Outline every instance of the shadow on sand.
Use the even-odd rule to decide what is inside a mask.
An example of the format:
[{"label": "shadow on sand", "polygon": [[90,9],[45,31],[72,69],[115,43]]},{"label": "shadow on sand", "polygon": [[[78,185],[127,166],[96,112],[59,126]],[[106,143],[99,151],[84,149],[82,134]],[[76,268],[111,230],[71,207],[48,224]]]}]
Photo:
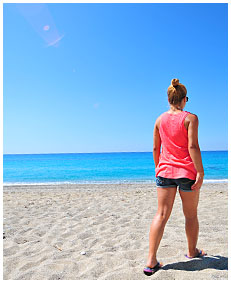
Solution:
[{"label": "shadow on sand", "polygon": [[164,270],[168,270],[172,269],[177,270],[194,271],[198,271],[210,268],[210,269],[223,270],[228,270],[228,258],[217,255],[215,256],[211,255],[209,256],[205,256],[200,258],[194,259],[184,262],[180,262],[169,264],[166,265],[161,268]]}]

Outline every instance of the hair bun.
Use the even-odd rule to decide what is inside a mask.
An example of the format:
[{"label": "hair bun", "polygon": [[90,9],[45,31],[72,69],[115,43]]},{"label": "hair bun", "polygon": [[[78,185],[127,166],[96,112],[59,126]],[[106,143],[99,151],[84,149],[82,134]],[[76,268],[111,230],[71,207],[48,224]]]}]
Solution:
[{"label": "hair bun", "polygon": [[172,79],[171,83],[173,87],[175,87],[179,85],[179,79]]}]

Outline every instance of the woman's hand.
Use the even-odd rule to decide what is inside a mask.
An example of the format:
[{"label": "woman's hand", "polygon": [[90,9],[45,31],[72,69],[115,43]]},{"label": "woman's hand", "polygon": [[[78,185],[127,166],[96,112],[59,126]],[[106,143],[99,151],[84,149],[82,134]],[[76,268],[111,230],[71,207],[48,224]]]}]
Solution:
[{"label": "woman's hand", "polygon": [[196,177],[196,181],[195,182],[191,187],[192,190],[199,190],[201,187],[203,183],[204,173],[202,173],[198,172]]}]

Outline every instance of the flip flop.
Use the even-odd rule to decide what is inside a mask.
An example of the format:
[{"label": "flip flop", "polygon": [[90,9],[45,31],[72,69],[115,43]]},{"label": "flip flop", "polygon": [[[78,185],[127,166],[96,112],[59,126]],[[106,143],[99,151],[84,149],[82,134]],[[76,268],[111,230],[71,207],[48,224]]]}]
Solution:
[{"label": "flip flop", "polygon": [[152,275],[160,269],[163,265],[161,263],[157,262],[157,263],[153,268],[147,267],[145,267],[143,271],[145,275],[150,276]]},{"label": "flip flop", "polygon": [[202,250],[198,250],[198,252],[196,256],[192,257],[189,257],[186,253],[185,256],[186,258],[190,259],[203,257],[204,256],[208,254],[206,253]]}]

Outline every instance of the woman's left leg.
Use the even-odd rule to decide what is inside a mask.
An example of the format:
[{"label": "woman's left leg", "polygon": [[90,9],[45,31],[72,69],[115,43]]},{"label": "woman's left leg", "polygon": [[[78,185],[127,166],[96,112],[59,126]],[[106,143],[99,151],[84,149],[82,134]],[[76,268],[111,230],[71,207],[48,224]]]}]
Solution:
[{"label": "woman's left leg", "polygon": [[157,263],[156,255],[160,242],[162,238],[165,226],[171,213],[174,202],[177,189],[176,187],[170,187],[168,188],[157,188],[158,203],[158,207],[156,215],[155,215],[150,228],[149,241],[149,254],[147,263],[147,267],[153,268]]}]

